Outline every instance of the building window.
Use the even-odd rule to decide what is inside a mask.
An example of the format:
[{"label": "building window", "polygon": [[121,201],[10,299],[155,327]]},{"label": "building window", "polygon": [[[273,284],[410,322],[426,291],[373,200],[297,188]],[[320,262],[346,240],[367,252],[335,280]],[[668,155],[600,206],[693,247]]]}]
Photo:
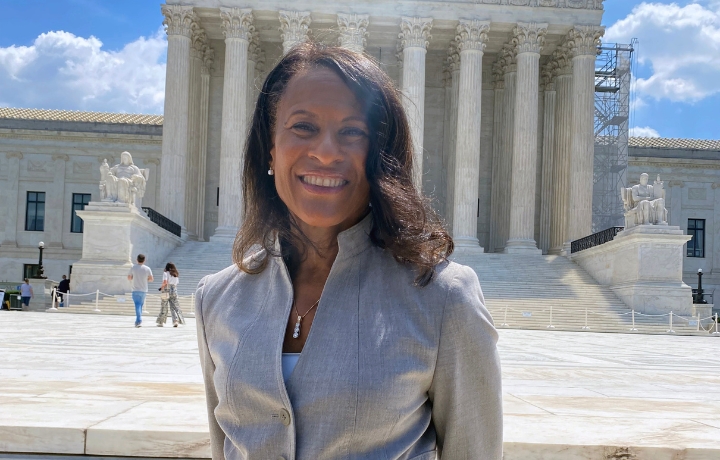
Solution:
[{"label": "building window", "polygon": [[705,219],[688,219],[688,235],[692,236],[692,238],[687,244],[687,257],[704,258],[705,228]]},{"label": "building window", "polygon": [[39,276],[39,265],[37,264],[23,264],[23,281],[25,278],[29,279],[38,278]]},{"label": "building window", "polygon": [[87,204],[91,201],[91,194],[73,193],[72,198],[73,199],[72,204],[71,229],[71,233],[83,233],[84,223],[82,219],[76,214],[76,211],[82,211]]},{"label": "building window", "polygon": [[29,192],[27,194],[26,216],[25,231],[44,231],[45,201],[45,192]]}]

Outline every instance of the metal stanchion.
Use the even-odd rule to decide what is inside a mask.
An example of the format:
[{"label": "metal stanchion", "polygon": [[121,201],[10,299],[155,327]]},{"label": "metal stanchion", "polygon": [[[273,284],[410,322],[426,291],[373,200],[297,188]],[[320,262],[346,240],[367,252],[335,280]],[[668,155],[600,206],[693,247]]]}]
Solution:
[{"label": "metal stanchion", "polygon": [[632,313],[632,329],[631,327],[630,331],[635,331],[639,330],[635,327],[635,312],[633,308]]},{"label": "metal stanchion", "polygon": [[549,329],[554,329],[555,327],[553,324],[553,308],[554,307],[550,306],[550,324],[546,327]]},{"label": "metal stanchion", "polygon": [[718,315],[716,312],[714,316],[715,322],[715,332],[712,333],[712,335],[720,335],[720,333],[718,330]]},{"label": "metal stanchion", "polygon": [[57,294],[55,290],[52,291],[51,304],[51,308],[50,308],[45,311],[50,312],[55,312],[59,310],[55,307],[55,306],[57,298],[56,299]]},{"label": "metal stanchion", "polygon": [[98,306],[99,302],[99,290],[100,289],[96,290],[95,305],[95,309],[92,311],[96,312],[100,312],[101,311]]},{"label": "metal stanchion", "polygon": [[675,331],[673,329],[673,313],[671,310],[669,317],[670,315],[669,324],[669,330],[665,331],[668,333],[675,333]]},{"label": "metal stanchion", "polygon": [[585,325],[581,328],[584,330],[589,330],[590,328],[588,325],[588,310],[586,307],[585,312]]},{"label": "metal stanchion", "polygon": [[504,312],[504,319],[502,325],[501,323],[501,327],[509,327],[508,323],[507,322],[507,318],[508,308],[506,305]]}]

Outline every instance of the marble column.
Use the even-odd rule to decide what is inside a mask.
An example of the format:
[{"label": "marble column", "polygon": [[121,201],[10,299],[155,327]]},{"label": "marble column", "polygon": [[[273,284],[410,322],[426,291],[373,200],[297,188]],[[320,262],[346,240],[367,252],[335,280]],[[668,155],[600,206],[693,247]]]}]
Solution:
[{"label": "marble column", "polygon": [[594,156],[594,120],[595,62],[597,54],[597,47],[604,32],[603,28],[596,26],[577,26],[569,32],[568,42],[573,58],[572,111],[574,123],[572,137],[569,215],[567,239],[564,244],[564,253],[569,254],[571,241],[590,235],[592,231],[593,164]]},{"label": "marble column", "polygon": [[337,19],[340,36],[339,37],[339,43],[341,47],[345,48],[358,53],[363,53],[366,44],[367,30],[369,23],[369,16],[355,13],[351,14],[338,13]]},{"label": "marble column", "polygon": [[515,120],[513,128],[513,149],[509,238],[505,246],[505,253],[540,253],[534,240],[535,200],[537,170],[539,73],[540,52],[544,43],[548,24],[518,23],[514,31],[514,41],[517,52],[517,74],[515,108]]},{"label": "marble column", "polygon": [[499,209],[500,194],[502,193],[499,174],[500,164],[503,151],[503,129],[504,107],[503,103],[505,87],[504,86],[504,79],[503,60],[500,56],[493,65],[494,85],[493,124],[492,162],[491,201],[491,216],[488,252],[495,252],[498,245]]},{"label": "marble column", "polygon": [[456,135],[453,226],[453,236],[456,247],[470,247],[481,249],[477,237],[477,212],[479,187],[480,149],[482,86],[482,61],[488,38],[489,21],[469,20],[461,19],[458,26],[456,40],[460,58],[459,93],[462,97],[458,101],[457,131]]},{"label": "marble column", "polygon": [[246,100],[247,106],[246,110],[247,118],[247,125],[245,129],[245,138],[247,138],[251,125],[258,93],[256,90],[257,85],[262,84],[256,81],[256,71],[260,57],[261,51],[260,47],[259,34],[256,32],[253,33],[249,42],[248,53],[247,78],[248,83]]},{"label": "marble column", "polygon": [[[157,209],[158,205],[160,189],[160,177],[161,161],[157,158],[150,158],[143,161],[144,166],[149,169],[147,184],[148,190],[152,190],[152,194],[154,201],[146,205],[155,209]],[[148,196],[147,192],[143,201],[145,201]],[[99,162],[102,163],[103,159],[99,159]]]},{"label": "marble column", "polygon": [[244,145],[247,123],[247,99],[248,90],[247,73],[249,41],[254,30],[252,9],[220,8],[223,32],[225,36],[225,60],[222,113],[220,165],[218,224],[213,239],[234,239],[242,223],[243,204],[242,187],[242,173],[244,154]]},{"label": "marble column", "polygon": [[19,210],[23,208],[18,201],[19,194],[20,161],[23,157],[23,154],[19,152],[10,152],[5,154],[8,160],[7,169],[6,191],[5,196],[8,212],[4,220],[4,239],[1,246],[8,247],[17,247],[17,230]]},{"label": "marble column", "polygon": [[65,180],[66,164],[70,159],[68,155],[64,154],[52,155],[53,169],[53,182],[47,194],[45,218],[45,239],[46,247],[51,247],[62,248],[62,237],[64,228],[63,219],[65,212],[64,206],[65,202]]},{"label": "marble column", "polygon": [[198,240],[197,217],[196,209],[198,205],[195,184],[197,184],[199,140],[200,84],[200,69],[205,48],[207,44],[205,33],[202,28],[196,28],[192,35],[190,53],[190,83],[188,107],[188,149],[186,182],[188,186],[186,190],[185,223],[189,240]]},{"label": "marble column", "polygon": [[456,43],[452,42],[448,52],[447,65],[447,74],[445,108],[444,148],[446,163],[445,212],[445,217],[447,228],[452,229],[454,206],[454,187],[455,181],[456,147],[457,120],[459,89],[460,63],[460,56],[458,52]]},{"label": "marble column", "polygon": [[304,12],[280,10],[279,16],[281,36],[283,43],[283,55],[287,54],[290,49],[295,46],[308,40],[309,28],[312,21],[310,12]]},{"label": "marble column", "polygon": [[549,254],[558,255],[562,252],[564,243],[567,239],[567,222],[569,214],[569,193],[571,146],[573,124],[572,111],[572,62],[566,47],[562,47],[552,55],[557,64],[555,83],[556,92],[555,131],[553,148],[554,152],[554,162],[552,174],[553,190],[550,229],[550,245]]},{"label": "marble column", "polygon": [[544,94],[543,134],[541,175],[542,179],[541,188],[539,247],[543,253],[547,254],[550,248],[550,235],[553,192],[553,183],[552,176],[554,164],[555,110],[556,105],[555,74],[556,61],[551,61],[542,69],[542,87]]},{"label": "marble column", "polygon": [[190,80],[190,51],[192,30],[197,27],[195,14],[192,7],[176,5],[161,5],[161,11],[165,18],[163,23],[166,27],[168,40],[162,148],[162,159],[161,182],[165,185],[160,189],[159,212],[185,229],[184,215],[185,211],[186,167],[188,148],[188,111]]},{"label": "marble column", "polygon": [[499,184],[500,190],[498,202],[498,230],[496,236],[495,252],[502,252],[509,237],[510,215],[510,186],[512,178],[512,157],[514,137],[515,104],[516,94],[516,75],[517,77],[515,54],[515,46],[507,45],[503,48],[504,72],[503,113],[502,148],[498,169]]},{"label": "marble column", "polygon": [[428,42],[431,38],[430,31],[432,27],[432,18],[408,17],[402,17],[400,25],[401,31],[399,35],[401,45],[403,52],[403,69],[402,84],[403,102],[410,127],[413,145],[413,180],[418,189],[422,191],[424,121],[425,87],[425,65]]},{"label": "marble column", "polygon": [[208,128],[209,93],[210,79],[210,75],[214,58],[214,51],[209,47],[205,49],[202,64],[200,69],[201,73],[200,78],[200,101],[198,147],[198,167],[196,191],[197,196],[196,200],[198,204],[196,211],[196,223],[198,231],[198,240],[205,241],[204,221],[205,217],[205,198]]}]

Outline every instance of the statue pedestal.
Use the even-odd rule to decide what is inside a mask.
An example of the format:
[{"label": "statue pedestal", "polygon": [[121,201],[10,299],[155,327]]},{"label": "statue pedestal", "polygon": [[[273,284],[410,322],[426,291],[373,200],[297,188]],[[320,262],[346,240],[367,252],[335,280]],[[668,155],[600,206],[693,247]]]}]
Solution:
[{"label": "statue pedestal", "polygon": [[145,264],[152,268],[165,266],[167,256],[183,242],[179,237],[163,229],[148,219],[144,213],[132,205],[116,202],[90,202],[83,211],[76,211],[84,222],[82,259],[74,264],[71,279],[71,292],[80,294],[98,291],[113,295],[124,294],[131,291],[131,283],[127,279],[128,273],[138,254],[143,253],[146,257]]},{"label": "statue pedestal", "polygon": [[640,225],[621,232],[610,242],[571,255],[570,259],[576,262],[595,278],[601,284],[610,286],[617,296],[630,308],[640,313],[649,314],[665,314],[671,311],[676,314],[686,316],[693,316],[692,289],[682,281],[683,267],[683,252],[685,243],[691,239],[678,227],[651,225]]}]

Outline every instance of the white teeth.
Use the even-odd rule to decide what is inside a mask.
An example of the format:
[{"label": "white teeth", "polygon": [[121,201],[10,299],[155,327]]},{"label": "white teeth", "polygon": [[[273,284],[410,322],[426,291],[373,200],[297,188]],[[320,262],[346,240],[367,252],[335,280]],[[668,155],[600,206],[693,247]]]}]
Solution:
[{"label": "white teeth", "polygon": [[337,187],[343,184],[345,181],[341,179],[324,178],[316,176],[303,176],[303,181],[308,184],[317,186],[326,187]]}]

